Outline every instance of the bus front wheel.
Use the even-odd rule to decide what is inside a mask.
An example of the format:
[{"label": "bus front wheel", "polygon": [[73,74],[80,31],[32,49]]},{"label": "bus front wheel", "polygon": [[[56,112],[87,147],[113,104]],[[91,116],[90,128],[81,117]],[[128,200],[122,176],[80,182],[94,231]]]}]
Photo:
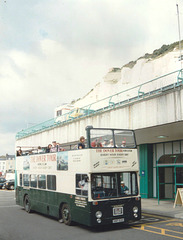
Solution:
[{"label": "bus front wheel", "polygon": [[24,201],[24,206],[25,210],[27,213],[31,213],[31,209],[30,200],[28,195],[26,195]]},{"label": "bus front wheel", "polygon": [[67,225],[72,225],[71,217],[71,213],[70,208],[68,204],[63,204],[62,208],[62,212],[61,210],[62,214],[63,222]]}]

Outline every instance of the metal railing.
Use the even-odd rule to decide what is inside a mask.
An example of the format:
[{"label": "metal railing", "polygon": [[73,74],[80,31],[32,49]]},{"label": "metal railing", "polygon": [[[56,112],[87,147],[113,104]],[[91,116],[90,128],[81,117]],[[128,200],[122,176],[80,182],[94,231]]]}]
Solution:
[{"label": "metal railing", "polygon": [[78,119],[93,115],[116,108],[130,104],[134,102],[142,100],[142,99],[155,96],[176,88],[183,84],[183,69],[182,69],[164,75],[153,79],[144,83],[140,84],[124,90],[113,95],[107,97],[95,102],[91,103],[88,105],[81,108],[75,109],[61,116],[57,117],[23,130],[17,133],[16,138],[17,139],[23,138],[33,134],[47,130],[64,124],[69,123]]}]

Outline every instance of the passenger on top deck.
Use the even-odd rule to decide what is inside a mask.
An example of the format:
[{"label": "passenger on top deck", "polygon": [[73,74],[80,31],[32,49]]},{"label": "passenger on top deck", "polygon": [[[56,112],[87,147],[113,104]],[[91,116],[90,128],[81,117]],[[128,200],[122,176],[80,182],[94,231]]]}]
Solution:
[{"label": "passenger on top deck", "polygon": [[126,141],[124,140],[123,139],[121,147],[125,148],[126,146]]},{"label": "passenger on top deck", "polygon": [[21,146],[17,152],[17,156],[22,156],[22,153]]},{"label": "passenger on top deck", "polygon": [[99,138],[95,139],[95,140],[91,142],[91,147],[102,147],[102,145]]},{"label": "passenger on top deck", "polygon": [[42,150],[41,146],[38,146],[38,150],[37,153],[39,154],[44,153],[43,148]]},{"label": "passenger on top deck", "polygon": [[104,141],[102,145],[104,147],[108,147],[108,140],[106,139],[104,139]]},{"label": "passenger on top deck", "polygon": [[51,143],[50,145],[49,143],[46,149],[46,153],[50,153],[50,151],[52,147]]},{"label": "passenger on top deck", "polygon": [[64,151],[66,150],[62,147],[59,147],[59,152]]},{"label": "passenger on top deck", "polygon": [[80,142],[78,144],[78,149],[84,149],[85,147],[85,140],[84,136],[81,136],[80,138]]},{"label": "passenger on top deck", "polygon": [[114,144],[113,139],[111,139],[109,144],[108,147],[114,147]]},{"label": "passenger on top deck", "polygon": [[54,153],[52,152],[58,152],[58,146],[56,142],[57,141],[52,141],[52,145],[53,144],[50,150],[50,152]]}]

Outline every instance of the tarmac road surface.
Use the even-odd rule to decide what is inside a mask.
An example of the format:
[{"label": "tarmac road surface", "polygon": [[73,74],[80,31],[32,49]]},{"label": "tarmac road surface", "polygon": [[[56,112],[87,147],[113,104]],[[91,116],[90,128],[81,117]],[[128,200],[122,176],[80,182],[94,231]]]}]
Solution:
[{"label": "tarmac road surface", "polygon": [[148,240],[183,239],[183,219],[172,218],[165,216],[161,216],[153,214],[143,213],[141,220],[135,223],[126,225],[118,224],[96,228],[90,228],[82,225],[76,224],[73,226],[68,226],[60,223],[56,220],[37,213],[28,214],[23,208],[15,204],[15,191],[8,191],[0,190],[0,240],[39,240],[72,240],[70,239],[79,240],[112,240],[110,239],[119,240],[129,240],[133,239],[137,240],[148,239]]}]

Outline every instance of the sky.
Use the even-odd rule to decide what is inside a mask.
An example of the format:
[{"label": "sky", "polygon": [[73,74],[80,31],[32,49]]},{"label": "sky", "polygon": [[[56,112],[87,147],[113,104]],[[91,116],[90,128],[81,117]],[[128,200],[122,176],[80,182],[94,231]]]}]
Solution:
[{"label": "sky", "polygon": [[16,133],[30,126],[50,119],[54,117],[54,108],[65,103],[69,103],[84,96],[105,76],[110,68],[115,67],[121,68],[123,65],[159,48],[164,44],[170,44],[179,40],[177,7],[178,3],[181,36],[183,36],[183,0],[78,0],[0,0],[0,122],[0,155],[14,154],[15,138]]}]

